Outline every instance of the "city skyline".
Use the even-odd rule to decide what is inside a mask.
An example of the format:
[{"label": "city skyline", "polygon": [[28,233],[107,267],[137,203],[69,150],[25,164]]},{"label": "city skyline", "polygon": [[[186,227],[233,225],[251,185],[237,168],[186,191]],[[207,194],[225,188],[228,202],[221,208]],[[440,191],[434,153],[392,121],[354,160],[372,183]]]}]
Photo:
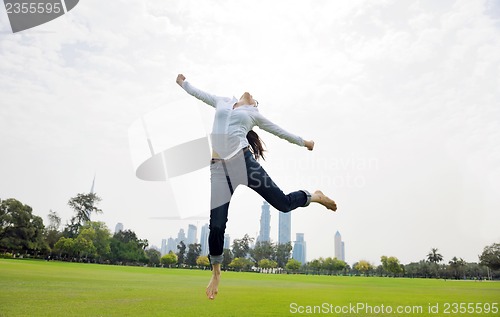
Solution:
[{"label": "city skyline", "polygon": [[[271,206],[264,200],[261,206],[261,217],[259,221],[260,227],[259,234],[251,245],[251,248],[255,247],[255,242],[273,242],[281,244],[292,242],[290,238],[291,234],[291,228],[292,222],[291,213],[278,212],[278,240],[274,241],[270,238],[271,226]],[[151,246],[159,249],[162,255],[166,254],[170,251],[177,252],[177,245],[181,240],[188,244],[195,243],[199,243],[201,247],[201,255],[208,255],[208,245],[209,225],[206,223],[201,226],[199,241],[196,235],[199,227],[193,224],[188,224],[188,234],[187,238],[183,228],[179,228],[176,240],[171,237],[167,238],[170,243],[166,243],[167,239],[162,239],[160,249],[153,244]],[[298,257],[303,264],[307,262],[306,243],[304,239],[304,233],[296,233],[296,239],[292,244],[292,248],[291,255],[293,258]],[[224,249],[231,249],[231,239],[229,234],[225,232],[224,239]]]}]

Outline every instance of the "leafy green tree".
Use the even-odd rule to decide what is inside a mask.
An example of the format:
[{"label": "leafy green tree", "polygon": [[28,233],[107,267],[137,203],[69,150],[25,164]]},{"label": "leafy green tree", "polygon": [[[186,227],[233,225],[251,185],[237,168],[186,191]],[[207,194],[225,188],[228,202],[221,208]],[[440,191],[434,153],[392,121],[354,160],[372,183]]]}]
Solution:
[{"label": "leafy green tree", "polygon": [[418,262],[415,262],[405,265],[405,272],[406,276],[413,277],[419,277],[426,278],[431,276],[431,270],[430,265],[432,264],[425,260],[422,260]]},{"label": "leafy green tree", "polygon": [[335,270],[335,266],[334,259],[330,257],[327,257],[323,262],[322,269],[328,271],[328,274],[333,274],[331,273]]},{"label": "leafy green tree", "polygon": [[285,267],[286,267],[286,269],[294,272],[300,269],[301,265],[302,265],[301,262],[297,261],[298,260],[291,258],[287,263]]},{"label": "leafy green tree", "polygon": [[488,267],[492,270],[499,270],[500,268],[500,243],[493,243],[492,245],[488,246],[485,247],[481,255],[479,256],[480,264],[484,265]]},{"label": "leafy green tree", "polygon": [[92,242],[96,250],[95,256],[98,262],[100,262],[104,259],[108,258],[110,254],[111,250],[110,246],[111,242],[111,234],[105,223],[101,222],[87,222],[82,228],[79,235]]},{"label": "leafy green tree", "polygon": [[390,256],[392,257],[382,256],[381,258],[382,266],[385,271],[390,273],[394,276],[403,272],[403,268],[396,257]]},{"label": "leafy green tree", "polygon": [[292,245],[291,241],[286,243],[279,243],[276,247],[276,261],[278,265],[278,267],[284,268],[289,259],[290,261],[290,257],[292,253]]},{"label": "leafy green tree", "polygon": [[148,258],[148,265],[151,266],[155,266],[160,264],[161,257],[161,253],[157,250],[153,249],[149,249],[145,250],[146,257]]},{"label": "leafy green tree", "polygon": [[373,270],[374,266],[367,261],[365,260],[360,260],[355,266],[354,264],[354,269],[360,272],[366,276],[368,273],[369,272]]},{"label": "leafy green tree", "polygon": [[205,268],[210,266],[210,262],[207,256],[198,256],[198,258],[196,260],[196,265],[200,267],[204,267]]},{"label": "leafy green tree", "polygon": [[80,234],[75,240],[74,238],[74,249],[76,254],[80,259],[84,257],[84,258],[95,257],[97,254],[96,249],[93,243],[89,238],[84,235]]},{"label": "leafy green tree", "polygon": [[315,259],[310,262],[309,263],[309,267],[313,270],[318,274],[320,274],[321,270],[323,266],[324,260],[324,258],[320,257],[319,259]]},{"label": "leafy green tree", "polygon": [[110,258],[113,262],[118,263],[147,263],[148,260],[145,254],[145,249],[148,245],[147,240],[142,240],[137,238],[135,232],[128,230],[116,232],[111,239],[110,246]]},{"label": "leafy green tree", "polygon": [[70,224],[68,224],[65,230],[67,236],[73,238],[77,236],[82,226],[89,222],[92,214],[99,214],[103,211],[95,206],[101,201],[101,198],[94,193],[90,193],[88,194],[77,194],[77,196],[72,198],[68,201],[68,205],[74,210],[75,214],[71,219]]},{"label": "leafy green tree", "polygon": [[286,264],[290,258],[292,249],[292,245],[291,242],[287,242],[289,243],[281,244],[277,244],[275,249],[277,266],[283,268],[287,265]]},{"label": "leafy green tree", "polygon": [[191,266],[196,266],[196,259],[200,256],[201,252],[201,244],[189,244],[188,247],[188,251],[186,257],[186,264],[190,265]]},{"label": "leafy green tree", "polygon": [[277,262],[272,260],[267,259],[263,259],[259,261],[258,264],[259,267],[264,269],[275,268],[277,267]]},{"label": "leafy green tree", "polygon": [[6,200],[0,200],[0,249],[8,250],[18,252],[32,252],[36,253],[49,251],[43,235],[44,231],[44,226],[43,221],[40,217],[33,215],[31,207],[23,204],[19,201],[15,199],[8,199]]},{"label": "leafy green tree", "polygon": [[346,263],[336,258],[333,258],[329,257],[325,259],[324,259],[322,263],[322,268],[327,271],[331,274],[335,272],[336,273],[345,269],[346,267]]},{"label": "leafy green tree", "polygon": [[172,265],[177,263],[178,259],[177,255],[171,251],[169,253],[161,257],[161,264],[163,265],[167,265],[169,268]]},{"label": "leafy green tree", "polygon": [[343,261],[336,258],[334,258],[334,269],[336,272],[340,272],[345,270],[349,267],[346,262]]},{"label": "leafy green tree", "polygon": [[61,238],[62,234],[59,230],[61,225],[61,219],[57,213],[51,210],[50,210],[48,215],[48,219],[49,223],[47,226],[44,234],[46,243],[51,250],[53,249],[56,242]]},{"label": "leafy green tree", "polygon": [[230,249],[224,249],[223,254],[223,260],[221,264],[221,265],[223,269],[227,269],[229,268],[229,264],[232,262],[233,258],[233,257],[232,253]]},{"label": "leafy green tree", "polygon": [[250,269],[252,265],[252,261],[246,258],[234,258],[232,262],[229,265],[229,267],[233,268],[233,269],[241,271],[242,270],[248,270]]},{"label": "leafy green tree", "polygon": [[47,227],[47,230],[50,230],[59,231],[61,224],[61,219],[57,212],[50,210],[48,216],[49,223]]},{"label": "leafy green tree", "polygon": [[248,254],[250,250],[250,245],[254,240],[254,238],[250,238],[248,234],[245,234],[243,238],[241,239],[237,239],[233,240],[232,249],[233,256],[236,258],[245,258]]},{"label": "leafy green tree", "polygon": [[186,247],[185,243],[182,241],[180,241],[180,242],[177,246],[178,251],[177,255],[178,261],[177,263],[180,265],[184,264],[185,263]]},{"label": "leafy green tree", "polygon": [[250,255],[253,259],[255,263],[259,263],[262,259],[266,259],[271,260],[275,258],[275,246],[272,242],[268,241],[260,241],[255,244],[255,246],[253,249],[249,250]]},{"label": "leafy green tree", "polygon": [[54,247],[54,251],[58,253],[60,257],[65,258],[74,256],[76,252],[75,249],[75,242],[73,238],[70,238],[62,237],[55,243]]},{"label": "leafy green tree", "polygon": [[465,271],[466,262],[461,258],[459,260],[455,255],[449,262],[449,267],[451,271],[454,278],[457,279],[464,275]]}]

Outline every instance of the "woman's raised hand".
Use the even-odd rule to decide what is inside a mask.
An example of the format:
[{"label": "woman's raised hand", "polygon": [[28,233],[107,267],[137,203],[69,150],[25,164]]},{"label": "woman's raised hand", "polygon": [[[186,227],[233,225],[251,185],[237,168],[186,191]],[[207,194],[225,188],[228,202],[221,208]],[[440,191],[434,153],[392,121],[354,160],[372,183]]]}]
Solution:
[{"label": "woman's raised hand", "polygon": [[182,84],[186,78],[185,77],[183,74],[178,74],[176,81],[178,85],[179,84],[182,88]]},{"label": "woman's raised hand", "polygon": [[309,151],[312,151],[314,147],[314,141],[310,140],[312,141],[304,141],[305,146],[306,146]]}]

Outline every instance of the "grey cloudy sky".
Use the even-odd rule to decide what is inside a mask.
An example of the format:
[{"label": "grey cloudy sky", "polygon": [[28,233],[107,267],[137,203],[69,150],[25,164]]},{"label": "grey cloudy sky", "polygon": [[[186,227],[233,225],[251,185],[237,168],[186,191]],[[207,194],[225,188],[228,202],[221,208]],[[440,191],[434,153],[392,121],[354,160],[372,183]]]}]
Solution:
[{"label": "grey cloudy sky", "polygon": [[[95,173],[97,194],[101,196],[104,214],[94,219],[105,221],[112,230],[118,221],[155,245],[193,223],[201,227],[206,221],[181,221],[156,218],[176,216],[175,204],[193,204],[208,216],[208,173],[206,169],[190,179],[194,189],[186,197],[175,193],[175,185],[163,182],[146,182],[135,178],[135,169],[148,155],[134,146],[133,126],[143,117],[155,118],[150,137],[156,150],[185,141],[189,125],[199,126],[201,133],[210,129],[213,110],[189,96],[174,83],[176,75],[183,72],[191,83],[214,94],[232,96],[249,90],[259,101],[261,113],[287,130],[317,142],[313,153],[262,132],[269,151],[264,166],[284,191],[319,188],[336,199],[340,210],[334,215],[318,205],[292,212],[292,234],[304,232],[309,258],[333,256],[333,236],[339,229],[346,244],[346,260],[351,264],[363,258],[377,264],[381,255],[396,256],[404,263],[423,259],[430,249],[436,246],[448,262],[454,255],[475,262],[485,245],[500,241],[500,6],[497,1],[232,1],[114,1],[82,0],[70,13],[41,26],[12,35],[5,9],[0,10],[0,198],[16,197],[46,219],[49,210],[57,211],[65,222],[72,215],[66,201],[77,194],[89,191]],[[258,235],[261,198],[246,188],[238,188],[231,205],[227,232],[234,238]],[[195,119],[161,123],[163,113],[167,117],[184,107],[200,115]],[[278,213],[273,210],[271,236],[276,241]]]}]

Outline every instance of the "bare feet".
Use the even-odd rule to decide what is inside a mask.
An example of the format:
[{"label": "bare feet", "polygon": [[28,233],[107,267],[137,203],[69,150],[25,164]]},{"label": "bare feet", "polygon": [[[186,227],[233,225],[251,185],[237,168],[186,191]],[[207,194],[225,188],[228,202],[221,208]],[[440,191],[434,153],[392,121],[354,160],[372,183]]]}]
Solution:
[{"label": "bare feet", "polygon": [[215,297],[218,293],[218,286],[220,282],[220,274],[221,276],[220,268],[220,264],[213,264],[212,266],[213,270],[212,273],[212,277],[206,289],[206,294],[208,298],[209,299],[214,301]]},{"label": "bare feet", "polygon": [[324,206],[328,209],[333,210],[331,211],[336,211],[337,209],[336,203],[331,199],[325,195],[319,190],[318,190],[314,192],[311,198],[311,202],[315,202],[319,203]]}]

